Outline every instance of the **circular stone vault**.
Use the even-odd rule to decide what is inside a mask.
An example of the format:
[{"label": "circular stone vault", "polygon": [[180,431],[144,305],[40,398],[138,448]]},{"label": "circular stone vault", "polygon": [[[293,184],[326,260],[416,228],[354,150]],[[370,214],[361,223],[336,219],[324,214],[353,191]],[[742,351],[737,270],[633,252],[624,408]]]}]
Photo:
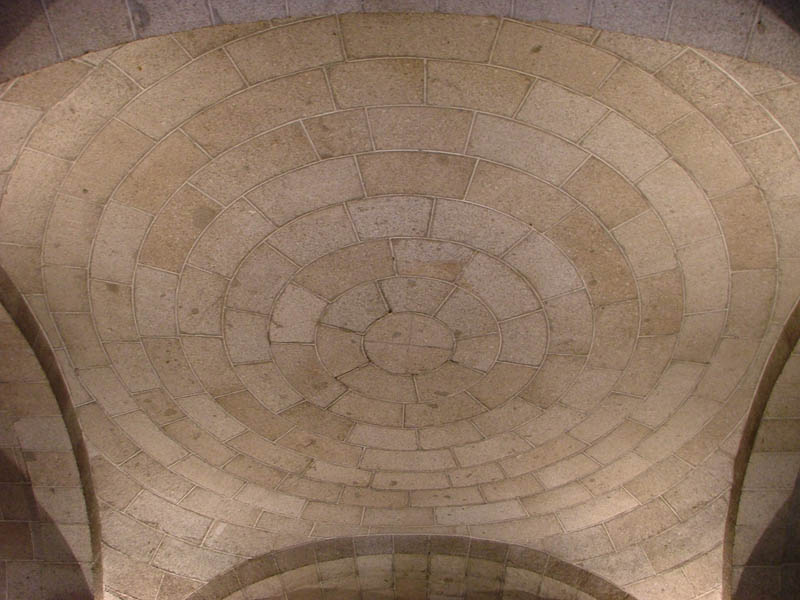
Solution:
[{"label": "circular stone vault", "polygon": [[[603,578],[620,590],[640,599],[718,598],[722,582],[722,541],[741,427],[767,357],[798,295],[800,162],[796,151],[798,83],[780,72],[704,51],[585,28],[446,14],[353,14],[205,29],[142,40],[23,77],[1,90],[0,105],[24,131],[11,151],[0,212],[0,261],[36,318],[58,364],[85,442],[98,505],[104,587],[113,599],[180,600],[245,560],[315,539],[397,534],[444,534],[523,545]],[[287,595],[303,572],[281,578]],[[577,585],[554,598],[583,598]]]}]

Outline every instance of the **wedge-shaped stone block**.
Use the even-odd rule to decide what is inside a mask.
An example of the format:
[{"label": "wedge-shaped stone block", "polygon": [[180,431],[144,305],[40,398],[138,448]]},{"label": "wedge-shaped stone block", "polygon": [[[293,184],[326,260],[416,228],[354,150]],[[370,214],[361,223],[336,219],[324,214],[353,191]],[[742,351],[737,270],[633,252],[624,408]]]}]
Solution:
[{"label": "wedge-shaped stone block", "polygon": [[[519,364],[503,362],[496,362],[484,378],[470,388],[468,392],[486,406],[493,409],[499,407],[523,389],[537,371],[534,367]],[[499,417],[504,414],[511,414],[519,412],[520,415],[531,415],[535,411],[538,415],[538,410],[531,406],[524,406],[524,402],[520,399],[513,399],[500,408],[499,414],[493,410],[482,415],[480,419],[474,421],[486,435],[492,435],[492,430],[496,428],[501,432],[529,419],[505,421]]]},{"label": "wedge-shaped stone block", "polygon": [[269,411],[257,401],[253,395],[246,391],[242,391],[217,398],[216,401],[226,412],[234,417],[252,431],[270,440],[275,440],[292,428],[292,424],[285,419]]},{"label": "wedge-shaped stone block", "polygon": [[279,225],[284,225],[293,219],[311,211],[341,202],[362,197],[363,192],[357,167],[352,157],[333,160],[328,160],[313,164],[280,176],[258,187],[247,194],[248,199],[273,222]]},{"label": "wedge-shaped stone block", "polygon": [[31,137],[29,146],[68,159],[75,159],[85,145],[103,126],[118,111],[139,92],[138,86],[121,72],[109,64],[102,64],[87,77],[62,101],[49,111]]},{"label": "wedge-shaped stone block", "polygon": [[108,364],[108,359],[103,350],[93,326],[92,320],[89,313],[61,313],[54,315],[56,324],[68,351],[72,362],[76,368],[81,368],[104,365]]},{"label": "wedge-shaped stone block", "polygon": [[638,280],[639,286],[641,312],[640,335],[661,335],[678,333],[681,327],[684,309],[684,292],[681,275],[678,270],[672,270]]},{"label": "wedge-shaped stone block", "polygon": [[520,392],[520,396],[536,406],[543,408],[548,408],[554,404],[568,388],[585,363],[585,356],[574,356],[554,354],[548,354],[531,382]]},{"label": "wedge-shaped stone block", "polygon": [[640,188],[663,221],[676,245],[681,246],[713,236],[718,230],[714,214],[702,191],[687,172],[675,162],[670,160],[642,179],[639,183]]},{"label": "wedge-shaped stone block", "polygon": [[299,344],[276,344],[272,348],[275,363],[292,386],[306,399],[320,406],[327,406],[345,391],[346,387],[330,375],[320,362],[313,347]]},{"label": "wedge-shaped stone block", "polygon": [[466,191],[468,183],[474,167],[474,160],[468,157],[424,152],[384,152],[358,156],[358,162],[368,195],[405,194],[433,195],[454,198],[462,198]]},{"label": "wedge-shaped stone block", "polygon": [[445,200],[439,200],[436,204],[433,219],[431,223],[431,235],[436,238],[444,239],[473,245],[494,255],[501,255],[529,231],[529,227],[525,224],[496,211],[469,203]]},{"label": "wedge-shaped stone block", "polygon": [[622,63],[603,84],[595,94],[595,98],[618,110],[651,133],[656,133],[692,110],[691,105],[682,97],[673,92],[651,75],[627,63]]},{"label": "wedge-shaped stone block", "polygon": [[243,199],[231,205],[215,219],[197,241],[189,257],[189,262],[195,266],[215,272],[230,278],[244,257],[274,229],[273,225],[267,222],[257,210]]},{"label": "wedge-shaped stone block", "polygon": [[300,124],[293,123],[255,137],[217,157],[192,177],[193,184],[219,202],[228,205],[241,195],[265,180],[315,161],[316,156]]},{"label": "wedge-shaped stone block", "polygon": [[11,168],[29,133],[41,115],[41,111],[29,107],[3,102],[0,106],[0,125],[4,132],[4,141],[3,148],[0,152],[0,170],[6,171]]},{"label": "wedge-shaped stone block", "polygon": [[142,266],[136,270],[136,284],[134,288],[134,303],[138,330],[141,336],[157,336],[177,333],[176,313],[178,277],[174,274]]},{"label": "wedge-shaped stone block", "polygon": [[647,211],[616,228],[613,233],[631,263],[635,275],[639,277],[675,268],[677,264],[673,243],[663,224],[653,211]]},{"label": "wedge-shaped stone block", "polygon": [[[598,47],[606,49],[628,60],[642,68],[650,72],[656,71],[682,50],[680,46],[655,39],[650,39],[628,34],[610,31],[602,31],[595,43]],[[626,13],[615,13],[621,15]]]},{"label": "wedge-shaped stone block", "polygon": [[593,499],[578,506],[560,512],[558,517],[568,531],[579,530],[608,520],[637,506],[638,502],[626,490],[619,490]]},{"label": "wedge-shaped stone block", "polygon": [[341,111],[305,120],[304,124],[319,156],[323,159],[349,154],[365,152],[373,149],[365,111],[360,109]]},{"label": "wedge-shaped stone block", "polygon": [[91,69],[88,65],[77,61],[64,61],[27,74],[16,79],[12,88],[6,90],[3,97],[5,101],[38,108],[45,110],[63,98]]},{"label": "wedge-shaped stone block", "polygon": [[187,266],[180,280],[177,298],[177,318],[181,333],[198,334],[221,335],[222,329],[222,308],[227,281],[220,276]]},{"label": "wedge-shaped stone block", "polygon": [[134,393],[157,388],[159,383],[156,375],[151,366],[140,342],[121,342],[119,343],[105,343],[104,347],[110,358],[113,366],[128,390]]},{"label": "wedge-shaped stone block", "polygon": [[137,408],[137,404],[124,388],[112,369],[105,367],[82,370],[78,372],[79,379],[89,393],[105,411],[108,415],[113,416],[132,411]]},{"label": "wedge-shaped stone block", "polygon": [[729,74],[724,72],[694,51],[686,51],[658,73],[657,77],[683,97],[692,102],[716,125],[729,140],[736,142],[768,132],[775,128],[775,122],[758,102],[743,89]]},{"label": "wedge-shaped stone block", "polygon": [[236,364],[260,362],[270,359],[268,331],[268,319],[264,316],[251,313],[228,310],[224,311],[224,335],[227,352],[232,363]]},{"label": "wedge-shaped stone block", "polygon": [[392,108],[370,108],[367,113],[376,150],[397,149],[421,149],[456,153],[463,151],[472,121],[472,113],[450,108],[418,107],[396,107]]},{"label": "wedge-shaped stone block", "polygon": [[163,139],[139,162],[123,180],[113,196],[115,201],[153,214],[157,213],[167,200],[191,174],[209,160],[205,153],[199,148],[181,131],[176,131]]},{"label": "wedge-shaped stone block", "polygon": [[694,113],[676,123],[660,133],[659,137],[672,154],[695,178],[708,195],[713,197],[740,187],[751,182],[750,177],[736,153],[727,140],[700,114]]},{"label": "wedge-shaped stone block", "polygon": [[508,120],[482,114],[476,116],[466,153],[515,167],[556,185],[561,184],[579,166],[586,156],[585,152],[572,144],[543,131]]},{"label": "wedge-shaped stone block", "polygon": [[439,449],[474,442],[483,439],[482,435],[473,425],[466,421],[459,421],[439,427],[432,427],[423,429],[419,431],[419,444],[422,449]]},{"label": "wedge-shaped stone block", "polygon": [[673,362],[666,370],[655,388],[631,414],[630,417],[654,429],[658,427],[684,402],[695,387],[703,371],[702,366],[695,363]]},{"label": "wedge-shaped stone block", "polygon": [[512,71],[482,65],[432,60],[427,63],[427,102],[434,105],[464,107],[507,116],[512,116],[522,101],[531,81],[528,78]]},{"label": "wedge-shaped stone block", "polygon": [[587,290],[595,304],[601,305],[635,297],[635,284],[629,267],[617,245],[603,227],[585,209],[572,213],[548,232],[548,237],[571,259],[587,286]]},{"label": "wedge-shaped stone block", "polygon": [[93,138],[75,162],[70,173],[63,183],[62,190],[66,193],[76,197],[104,203],[127,173],[152,146],[152,142],[148,137],[119,121],[110,120],[106,126]]},{"label": "wedge-shaped stone block", "polygon": [[468,264],[461,276],[460,282],[463,287],[481,298],[499,319],[505,319],[533,311],[538,310],[541,306],[535,294],[522,278],[502,262],[483,254],[476,254],[472,261]]},{"label": "wedge-shaped stone block", "polygon": [[543,312],[536,312],[503,322],[500,326],[503,343],[501,351],[498,357],[501,360],[535,366],[540,365],[543,361],[546,348],[547,332],[547,324]]},{"label": "wedge-shaped stone block", "polygon": [[346,416],[357,421],[387,426],[401,426],[403,422],[403,406],[397,403],[380,401],[364,397],[349,391],[336,401],[330,408],[332,412]]},{"label": "wedge-shaped stone block", "polygon": [[227,358],[222,338],[217,337],[195,336],[183,336],[182,341],[183,349],[189,363],[206,389],[211,395],[216,396],[240,390],[244,387],[233,370]]},{"label": "wedge-shaped stone block", "polygon": [[611,113],[582,140],[582,146],[610,163],[629,179],[635,181],[657,166],[669,156],[663,145],[635,124],[616,113]]},{"label": "wedge-shaped stone block", "polygon": [[8,181],[0,210],[0,238],[4,242],[36,246],[41,245],[50,211],[56,198],[56,192],[69,168],[69,162],[44,154],[27,150],[20,155],[12,175]]},{"label": "wedge-shaped stone block", "polygon": [[392,247],[397,266],[397,270],[400,275],[414,275],[452,281],[458,277],[466,264],[471,260],[474,252],[467,247],[459,244],[418,239],[398,239],[392,241]]},{"label": "wedge-shaped stone block", "polygon": [[760,191],[755,186],[747,186],[723,196],[715,197],[711,202],[722,227],[729,255],[732,270],[775,268],[775,244],[768,206]]},{"label": "wedge-shaped stone block", "polygon": [[159,548],[152,562],[154,566],[183,577],[209,580],[220,572],[229,569],[241,559],[232,555],[211,551],[173,538],[167,537]]},{"label": "wedge-shaped stone block", "polygon": [[470,185],[466,200],[495,209],[515,217],[540,231],[546,229],[557,222],[575,206],[575,202],[568,196],[553,186],[519,171],[500,165],[484,161],[479,161]]},{"label": "wedge-shaped stone block", "polygon": [[212,434],[221,440],[226,440],[245,431],[245,427],[226,414],[224,410],[207,395],[198,395],[178,399],[177,403],[186,414],[201,426],[203,430]]},{"label": "wedge-shaped stone block", "polygon": [[228,47],[231,56],[248,81],[252,83],[321,65],[339,61],[343,58],[336,19],[329,17],[289,25],[260,33],[235,42]]},{"label": "wedge-shaped stone block", "polygon": [[173,196],[160,214],[155,219],[143,243],[139,259],[142,263],[174,272],[179,272],[189,252],[199,235],[218,213],[221,207],[190,186],[185,186]]},{"label": "wedge-shaped stone block", "polygon": [[125,107],[119,115],[122,120],[153,138],[160,138],[200,109],[213,103],[242,88],[243,83],[234,66],[223,51],[217,50],[200,58],[155,84]]},{"label": "wedge-shaped stone block", "polygon": [[418,401],[414,383],[411,377],[387,372],[371,363],[363,367],[339,376],[339,380],[360,394],[369,397],[387,401],[405,403],[412,403]]},{"label": "wedge-shaped stone block", "polygon": [[268,315],[271,311],[274,300],[291,276],[299,267],[267,244],[262,244],[253,250],[240,266],[229,287],[229,291],[226,301],[226,305],[232,308]]},{"label": "wedge-shaped stone block", "polygon": [[684,247],[678,251],[678,258],[682,268],[685,291],[685,312],[690,313],[718,310],[725,308],[728,300],[729,273],[728,268],[728,263],[723,241],[721,237],[715,237]]},{"label": "wedge-shaped stone block", "polygon": [[309,457],[328,461],[341,466],[356,467],[362,454],[362,448],[296,429],[295,428],[277,442],[282,446],[303,454]]},{"label": "wedge-shaped stone block", "polygon": [[171,503],[147,491],[143,491],[126,510],[129,515],[142,522],[156,527],[161,530],[195,543],[200,543],[211,523],[211,519],[197,514]]},{"label": "wedge-shaped stone block", "polygon": [[301,342],[310,343],[314,341],[316,324],[327,304],[324,300],[312,294],[307,290],[296,285],[288,284],[276,302],[272,315],[272,319],[270,327],[270,341],[275,342]]},{"label": "wedge-shaped stone block", "polygon": [[233,367],[237,374],[244,383],[249,391],[266,407],[273,412],[277,412],[300,401],[302,397],[298,392],[291,388],[284,377],[280,373],[273,362],[263,362],[254,364],[244,364]]},{"label": "wedge-shaped stone block", "polygon": [[322,70],[301,73],[260,84],[228,98],[193,117],[184,125],[183,130],[214,156],[255,135],[297,119],[328,112],[334,107]]},{"label": "wedge-shaped stone block", "polygon": [[451,468],[456,466],[451,454],[448,450],[405,451],[391,451],[368,448],[365,452],[360,464],[361,468],[383,471],[413,471],[418,469],[424,471],[433,471]]},{"label": "wedge-shaped stone block", "polygon": [[715,414],[719,407],[714,401],[691,397],[681,405],[659,429],[640,443],[636,451],[644,458],[654,461],[663,460],[699,431],[704,423]]},{"label": "wedge-shaped stone block", "polygon": [[169,438],[141,411],[135,411],[117,417],[116,422],[143,450],[161,464],[170,465],[187,454],[186,450]]},{"label": "wedge-shaped stone block", "polygon": [[468,395],[463,393],[448,397],[440,397],[433,401],[422,402],[417,404],[410,404],[405,407],[404,422],[405,427],[425,427],[445,424],[474,416],[486,410],[483,406]]},{"label": "wedge-shaped stone block", "polygon": [[618,60],[612,55],[545,30],[518,23],[505,21],[502,25],[491,62],[556,81],[584,93],[592,93],[614,67]]},{"label": "wedge-shaped stone block", "polygon": [[121,47],[112,54],[112,62],[121,68],[142,87],[148,87],[185,64],[190,60],[183,48],[172,38],[166,36],[153,38],[141,39]]},{"label": "wedge-shaped stone block", "polygon": [[166,389],[175,397],[197,394],[203,391],[202,387],[192,372],[181,347],[179,339],[174,338],[151,338],[143,341],[147,353],[154,367]]},{"label": "wedge-shaped stone block", "polygon": [[345,48],[349,58],[366,58],[374,56],[422,56],[430,58],[451,59],[479,62],[487,61],[499,22],[496,18],[455,15],[426,15],[354,14],[342,16],[341,22]]},{"label": "wedge-shaped stone block", "polygon": [[568,192],[583,204],[602,222],[609,228],[615,227],[646,210],[647,206],[640,192],[623,177],[607,165],[596,158],[592,157],[581,166],[563,187]]},{"label": "wedge-shaped stone block", "polygon": [[388,241],[378,240],[347,247],[323,257],[310,264],[299,273],[295,279],[296,283],[325,298],[332,299],[348,289],[365,281],[387,277],[394,274],[390,247]]},{"label": "wedge-shaped stone block", "polygon": [[507,500],[495,503],[487,503],[477,506],[471,506],[437,507],[435,510],[437,522],[444,525],[488,523],[513,519],[524,518],[527,514],[517,500]]},{"label": "wedge-shaped stone block", "polygon": [[350,219],[345,208],[339,204],[306,214],[280,228],[269,236],[269,243],[299,265],[305,265],[344,246],[351,244],[356,241],[356,236]]},{"label": "wedge-shaped stone block", "polygon": [[307,457],[268,441],[261,436],[252,432],[247,432],[229,441],[228,445],[238,450],[244,454],[266,464],[281,470],[296,473],[304,471],[311,463],[311,459]]},{"label": "wedge-shaped stone block", "polygon": [[411,429],[397,429],[365,424],[356,424],[348,438],[349,442],[355,444],[371,448],[390,450],[417,450],[417,436],[415,431]]},{"label": "wedge-shaped stone block", "polygon": [[85,269],[54,265],[50,266],[45,265],[42,270],[45,288],[48,294],[50,307],[53,312],[89,312],[89,300],[87,274]]},{"label": "wedge-shaped stone block", "polygon": [[344,108],[399,103],[406,104],[421,104],[424,99],[424,69],[422,60],[412,59],[380,59],[332,65],[329,70],[329,78],[337,106]]},{"label": "wedge-shaped stone block", "polygon": [[636,302],[630,301],[595,308],[594,312],[595,332],[591,351],[589,355],[587,365],[592,367],[621,370],[626,366],[634,347],[639,328],[639,310]]},{"label": "wedge-shaped stone block", "polygon": [[557,134],[573,141],[577,141],[606,114],[607,110],[603,105],[591,99],[545,80],[538,80],[526,98],[518,113],[517,118],[540,128]]}]

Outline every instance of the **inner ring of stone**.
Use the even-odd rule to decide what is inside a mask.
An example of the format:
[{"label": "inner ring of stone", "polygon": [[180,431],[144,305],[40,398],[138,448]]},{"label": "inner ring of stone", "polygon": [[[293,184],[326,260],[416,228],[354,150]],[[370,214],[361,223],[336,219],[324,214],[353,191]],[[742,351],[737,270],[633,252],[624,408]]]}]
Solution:
[{"label": "inner ring of stone", "polygon": [[434,370],[450,359],[454,346],[454,336],[448,327],[433,317],[417,313],[407,312],[389,314],[375,321],[368,329],[364,338],[364,349],[367,356],[374,364],[391,373],[407,375],[418,374]]}]

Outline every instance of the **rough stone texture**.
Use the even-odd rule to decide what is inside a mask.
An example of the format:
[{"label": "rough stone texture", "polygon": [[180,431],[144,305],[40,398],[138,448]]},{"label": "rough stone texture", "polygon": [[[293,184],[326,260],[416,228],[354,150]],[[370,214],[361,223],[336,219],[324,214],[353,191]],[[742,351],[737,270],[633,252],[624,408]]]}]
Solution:
[{"label": "rough stone texture", "polygon": [[[669,44],[650,42],[628,57],[630,34],[694,46],[760,62],[800,75],[800,47],[796,35],[798,12],[790,1],[724,0],[513,0],[284,0],[265,0],[255,3],[239,0],[130,0],[106,3],[100,8],[86,0],[66,4],[54,1],[10,0],[3,27],[0,79],[13,77],[86,52],[87,62],[103,60],[105,49],[120,43],[176,32],[178,40],[193,56],[241,35],[308,16],[360,12],[443,13],[434,24],[430,19],[423,33],[438,44],[451,45],[446,32],[457,19],[449,20],[447,15],[479,15],[548,22],[548,28],[589,43],[597,36],[587,25],[608,31],[601,43],[616,46],[624,57],[648,63],[663,53],[669,54]],[[391,44],[397,49],[422,40],[418,19],[398,30],[394,42],[382,36],[381,44]],[[486,28],[481,51],[475,44],[477,37],[467,33],[469,51],[485,52],[492,35]],[[210,25],[221,26],[189,34],[185,31]],[[382,26],[380,16],[369,17],[378,31]],[[280,49],[280,34],[271,37]],[[137,46],[146,53],[151,44]],[[165,68],[165,63],[147,67]],[[143,64],[135,69],[147,70]]]},{"label": "rough stone texture", "polygon": [[77,598],[90,598],[94,582],[92,572],[97,557],[93,551],[89,528],[89,515],[76,460],[59,406],[33,351],[5,309],[0,308],[0,330],[2,334],[0,357],[4,365],[0,372],[0,561],[0,570],[10,591],[18,597],[43,598],[45,593],[65,594]]},{"label": "rough stone texture", "polygon": [[[392,580],[392,569],[419,570],[422,555],[432,596],[459,596],[461,579],[490,595],[500,592],[494,569],[532,595],[557,598],[618,598],[626,591],[639,598],[715,598],[723,582],[720,553],[739,440],[764,365],[779,370],[771,351],[797,323],[784,324],[798,298],[798,164],[793,87],[782,73],[689,50],[660,70],[681,48],[590,30],[459,15],[362,14],[218,29],[149,40],[85,58],[58,72],[51,90],[31,75],[2,89],[0,118],[12,124],[2,146],[4,196],[0,205],[0,263],[9,277],[0,295],[32,345],[5,344],[0,376],[0,448],[25,448],[41,464],[76,447],[81,470],[92,478],[98,511],[87,519],[102,524],[104,588],[110,598],[183,598],[206,582],[202,597],[247,598],[317,589],[361,589],[365,595],[415,595],[414,577]],[[94,557],[74,483],[35,490],[34,499],[58,518],[6,552],[31,555],[46,546],[48,561],[89,563]],[[763,422],[739,509],[754,492],[789,489],[796,476],[794,395],[785,392]],[[467,535],[405,542],[425,547],[399,552],[397,537],[355,538],[352,554],[325,560],[303,547],[265,558],[264,554],[313,539],[412,533]],[[65,411],[15,416],[14,398],[31,396],[10,383],[42,383],[35,350]],[[514,563],[471,553],[486,538],[524,545]],[[192,2],[176,2],[175,27],[202,21]],[[576,2],[554,16],[586,25],[588,3]],[[764,521],[750,515],[738,540],[757,540]],[[257,557],[267,566],[247,580],[244,559]],[[4,576],[17,583],[32,578],[8,562]],[[137,3],[133,24],[139,32],[150,3]],[[3,538],[22,540],[20,526],[8,525]],[[617,587],[589,577],[574,565],[603,576]]]}]

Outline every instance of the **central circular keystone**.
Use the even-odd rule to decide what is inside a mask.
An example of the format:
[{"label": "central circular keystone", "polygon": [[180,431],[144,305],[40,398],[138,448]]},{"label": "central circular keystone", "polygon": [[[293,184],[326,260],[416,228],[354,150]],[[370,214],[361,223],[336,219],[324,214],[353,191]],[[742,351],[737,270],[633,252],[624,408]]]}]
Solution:
[{"label": "central circular keystone", "polygon": [[450,358],[454,344],[454,338],[448,327],[434,318],[417,313],[404,312],[389,314],[375,321],[367,330],[364,340],[366,354],[373,363],[387,371],[397,374],[419,374],[436,369]]}]

